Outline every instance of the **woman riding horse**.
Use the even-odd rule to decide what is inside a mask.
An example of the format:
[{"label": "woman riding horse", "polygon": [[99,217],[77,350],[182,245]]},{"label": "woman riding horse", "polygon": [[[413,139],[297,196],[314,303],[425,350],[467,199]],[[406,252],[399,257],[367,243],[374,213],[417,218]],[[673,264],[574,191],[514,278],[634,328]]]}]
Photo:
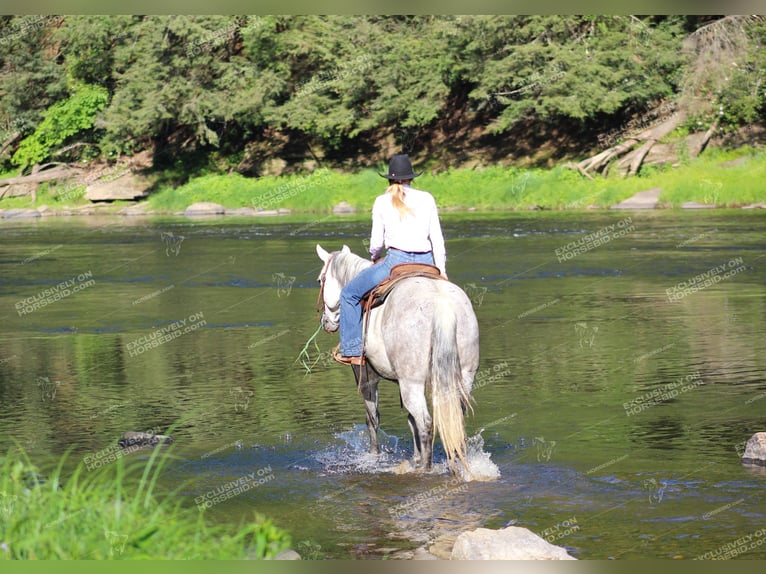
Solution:
[{"label": "woman riding horse", "polygon": [[[435,265],[446,280],[446,251],[435,200],[431,194],[411,187],[410,182],[420,174],[414,174],[408,154],[393,155],[390,161],[388,174],[378,174],[389,180],[390,184],[386,192],[376,198],[372,211],[372,226],[369,251],[374,265],[364,270],[341,290],[340,325],[340,344],[334,355],[335,360],[343,364],[361,365],[363,361],[362,354],[362,317],[361,298],[389,275],[392,267],[402,263],[424,263]],[[387,251],[385,258],[379,261],[384,245]]]}]

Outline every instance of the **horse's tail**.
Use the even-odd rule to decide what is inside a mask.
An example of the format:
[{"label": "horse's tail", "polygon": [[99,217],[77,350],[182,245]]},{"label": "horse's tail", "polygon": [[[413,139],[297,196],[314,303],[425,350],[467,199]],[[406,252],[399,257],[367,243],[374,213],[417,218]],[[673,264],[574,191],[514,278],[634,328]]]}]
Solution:
[{"label": "horse's tail", "polygon": [[448,301],[436,299],[432,334],[430,364],[430,381],[434,431],[434,438],[438,432],[448,459],[449,468],[455,473],[455,458],[460,459],[466,470],[470,473],[466,458],[466,439],[463,416],[465,407],[470,407],[470,397],[464,387],[457,343],[457,319],[455,311]]}]

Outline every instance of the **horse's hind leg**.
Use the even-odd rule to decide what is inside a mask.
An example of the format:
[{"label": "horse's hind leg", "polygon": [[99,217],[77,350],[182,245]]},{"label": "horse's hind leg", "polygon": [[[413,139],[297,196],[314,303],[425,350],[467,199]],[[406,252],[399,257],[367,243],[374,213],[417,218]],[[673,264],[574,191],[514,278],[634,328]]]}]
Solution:
[{"label": "horse's hind leg", "polygon": [[428,410],[423,385],[399,380],[402,403],[409,414],[408,420],[413,436],[415,456],[414,463],[426,470],[430,470],[432,461],[432,420]]},{"label": "horse's hind leg", "polygon": [[421,455],[420,438],[415,421],[412,415],[408,413],[408,423],[412,434],[413,440],[413,449],[414,451],[413,462],[415,466],[419,466],[421,461]]}]

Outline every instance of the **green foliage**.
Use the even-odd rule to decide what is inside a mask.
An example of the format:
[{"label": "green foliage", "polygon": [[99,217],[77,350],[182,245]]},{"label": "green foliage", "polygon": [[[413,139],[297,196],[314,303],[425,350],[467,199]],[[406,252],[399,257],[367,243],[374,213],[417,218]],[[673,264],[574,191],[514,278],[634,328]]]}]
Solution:
[{"label": "green foliage", "polygon": [[81,85],[76,87],[71,97],[52,106],[45,112],[43,120],[34,132],[22,141],[12,159],[13,163],[23,168],[39,163],[47,157],[54,148],[62,144],[70,137],[92,127],[95,121],[96,115],[106,105],[108,98],[107,92],[104,88],[96,86]]},{"label": "green foliage", "polygon": [[587,134],[618,125],[663,101],[677,99],[685,86],[694,85],[703,127],[719,116],[726,127],[754,121],[763,116],[766,24],[755,17],[745,23],[748,50],[721,82],[688,83],[693,55],[683,49],[685,38],[711,20],[693,16],[567,15],[507,16],[375,16],[371,15],[219,16],[203,15],[135,16],[83,15],[56,18],[36,27],[26,26],[30,17],[12,17],[0,21],[0,32],[7,41],[0,62],[7,72],[0,77],[0,125],[13,126],[28,136],[15,152],[14,165],[27,165],[42,159],[69,129],[40,123],[73,108],[76,96],[66,94],[66,80],[106,89],[109,97],[92,135],[105,158],[152,149],[159,170],[178,165],[179,156],[185,168],[201,161],[200,154],[212,155],[216,172],[228,169],[226,157],[257,165],[261,156],[249,157],[251,148],[273,141],[273,156],[280,156],[284,145],[304,146],[318,140],[334,164],[370,149],[381,137],[398,129],[431,130],[453,138],[463,126],[484,126],[484,132],[517,136],[519,127],[532,126],[539,134],[572,127]]},{"label": "green foliage", "polygon": [[126,462],[121,458],[96,470],[87,470],[81,462],[69,476],[64,473],[65,456],[47,478],[41,478],[39,471],[23,454],[11,453],[0,461],[0,559],[96,559],[217,559],[270,558],[290,546],[290,537],[266,518],[255,515],[251,521],[234,528],[223,525],[211,525],[197,508],[183,507],[181,495],[173,493],[159,495],[155,491],[158,476],[171,460],[171,455],[156,449],[146,461]]},{"label": "green foliage", "polygon": [[0,22],[0,68],[3,72],[0,76],[0,133],[8,126],[22,134],[30,134],[39,122],[44,111],[56,102],[67,96],[66,81],[66,68],[58,64],[55,57],[57,53],[55,36],[52,31],[60,19],[52,16],[18,16],[16,17],[4,17]]},{"label": "green foliage", "polygon": [[[668,23],[659,26],[628,16],[577,17],[573,16],[534,16],[515,19],[510,35],[495,52],[488,55],[481,48],[473,59],[475,66],[469,77],[478,84],[471,93],[473,99],[489,101],[493,109],[499,112],[491,130],[498,132],[510,130],[519,121],[534,118],[550,121],[563,117],[583,122],[595,119],[603,114],[615,114],[621,111],[646,108],[651,102],[670,96],[678,79],[678,70],[683,61],[679,55],[678,26]],[[482,21],[487,29],[492,24]]]}]

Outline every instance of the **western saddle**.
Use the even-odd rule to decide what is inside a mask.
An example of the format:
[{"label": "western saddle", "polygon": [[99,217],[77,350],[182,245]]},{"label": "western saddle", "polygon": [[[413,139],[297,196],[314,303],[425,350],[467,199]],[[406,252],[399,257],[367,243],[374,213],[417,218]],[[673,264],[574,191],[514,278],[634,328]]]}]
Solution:
[{"label": "western saddle", "polygon": [[445,279],[441,275],[438,267],[429,264],[415,263],[404,263],[393,266],[388,277],[383,280],[371,290],[362,298],[361,303],[364,315],[371,309],[383,304],[393,288],[402,280],[411,277],[425,277],[435,279]]}]

